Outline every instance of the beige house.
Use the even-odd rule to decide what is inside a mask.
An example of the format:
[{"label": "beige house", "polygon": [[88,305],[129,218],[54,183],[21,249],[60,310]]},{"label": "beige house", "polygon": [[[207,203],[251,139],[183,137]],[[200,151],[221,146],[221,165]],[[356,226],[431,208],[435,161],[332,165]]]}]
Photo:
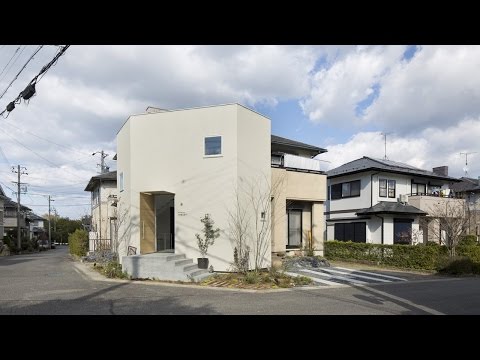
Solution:
[{"label": "beige house", "polygon": [[111,249],[115,251],[116,247],[114,242],[116,238],[116,210],[117,186],[117,171],[112,171],[97,175],[92,177],[86,187],[85,191],[91,192],[91,226],[89,234],[89,251],[93,251],[106,248]]},{"label": "beige house", "polygon": [[[233,222],[240,208],[247,226],[246,234],[249,239],[254,239],[259,226],[263,228],[262,238],[267,240],[259,256],[262,267],[270,267],[273,253],[282,255],[301,250],[310,239],[317,252],[322,253],[323,215],[323,203],[326,199],[326,177],[320,169],[319,161],[311,158],[327,150],[279,137],[271,136],[271,124],[268,118],[239,104],[229,104],[179,110],[147,109],[146,113],[130,116],[117,134],[118,236],[118,250],[124,270],[137,277],[155,277],[175,280],[196,278],[201,274],[195,264],[200,256],[195,235],[202,232],[201,218],[209,213],[221,235],[208,250],[209,264],[217,271],[231,270],[235,245]],[[250,267],[254,262],[254,250],[250,251]]]}]

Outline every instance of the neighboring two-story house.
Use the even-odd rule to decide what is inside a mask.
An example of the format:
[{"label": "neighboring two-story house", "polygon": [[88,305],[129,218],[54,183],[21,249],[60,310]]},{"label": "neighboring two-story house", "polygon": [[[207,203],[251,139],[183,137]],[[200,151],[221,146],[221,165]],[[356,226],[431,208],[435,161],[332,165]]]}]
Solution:
[{"label": "neighboring two-story house", "polygon": [[340,166],[327,172],[328,184],[328,200],[326,204],[326,239],[331,240],[362,242],[382,244],[412,243],[412,235],[420,236],[420,242],[430,240],[439,242],[434,235],[438,233],[434,227],[440,225],[430,221],[420,221],[421,217],[430,220],[428,216],[434,207],[450,201],[462,207],[463,201],[450,198],[449,186],[459,180],[448,176],[448,167],[439,167],[429,171],[417,168],[403,163],[387,160],[364,157]]},{"label": "neighboring two-story house", "polygon": [[45,227],[45,223],[46,219],[33,213],[29,213],[25,216],[28,224],[29,230],[29,236],[30,240],[35,239],[48,238],[48,231],[46,231]]},{"label": "neighboring two-story house", "polygon": [[[6,235],[8,231],[17,230],[17,202],[14,201],[8,198],[4,199],[4,235]],[[31,212],[31,209],[21,204],[20,209],[20,221],[21,237],[29,238],[29,228],[28,223],[26,219],[26,215]],[[15,238],[17,233],[15,231]]]},{"label": "neighboring two-story house", "polygon": [[115,207],[117,194],[117,171],[112,171],[93,176],[90,180],[85,189],[85,191],[91,192],[91,226],[89,234],[89,251],[94,251],[103,248],[112,249],[115,251],[116,247],[112,240],[115,241],[116,235],[116,211]]},{"label": "neighboring two-story house", "polygon": [[469,211],[469,233],[477,236],[477,240],[480,233],[480,177],[476,179],[467,177],[461,177],[460,179],[461,181],[452,185],[451,188],[457,196],[462,198],[466,201]]},{"label": "neighboring two-story house", "polygon": [[[118,218],[118,251],[125,270],[137,277],[154,277],[176,280],[187,279],[173,273],[180,268],[187,272],[195,268],[190,259],[196,260],[200,256],[195,235],[202,231],[201,218],[208,213],[221,230],[220,236],[208,250],[209,263],[218,271],[230,271],[233,262],[235,221],[241,219],[242,224],[249,224],[247,236],[252,239],[255,226],[262,229],[260,236],[269,241],[262,245],[260,262],[263,267],[271,266],[272,253],[282,255],[300,250],[310,240],[318,253],[322,254],[324,221],[323,208],[326,197],[326,175],[320,170],[319,161],[311,158],[327,150],[284,138],[272,136],[269,118],[238,104],[229,104],[180,110],[168,110],[148,108],[146,113],[130,116],[117,134]],[[166,261],[175,259],[177,267],[168,268],[161,265],[162,253]],[[250,249],[250,266],[252,266],[254,249]],[[137,255],[122,257],[128,253]]]}]

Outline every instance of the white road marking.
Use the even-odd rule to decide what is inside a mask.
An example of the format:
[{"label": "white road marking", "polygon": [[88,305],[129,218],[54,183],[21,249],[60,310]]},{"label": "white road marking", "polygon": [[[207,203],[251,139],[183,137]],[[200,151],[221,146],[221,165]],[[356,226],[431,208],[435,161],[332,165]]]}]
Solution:
[{"label": "white road marking", "polygon": [[300,271],[315,274],[321,276],[326,277],[329,279],[336,279],[345,281],[350,282],[355,284],[359,284],[364,285],[369,283],[362,281],[340,276],[329,274],[318,272],[306,269],[300,269]]},{"label": "white road marking", "polygon": [[[316,282],[328,285],[345,285],[339,283],[326,280],[322,279],[320,279],[308,276],[315,282]],[[287,275],[292,276],[298,277],[299,276],[304,276],[296,273],[286,272]]]},{"label": "white road marking", "polygon": [[376,273],[369,272],[358,270],[351,269],[340,267],[334,267],[337,269],[343,270],[356,272],[365,274],[370,275],[375,275],[393,279],[403,281],[409,281],[406,279],[389,275],[380,274],[382,275],[380,275]]},{"label": "white road marking", "polygon": [[336,273],[361,278],[378,281],[381,282],[392,282],[392,280],[388,280],[384,279],[371,277],[372,276],[359,275],[349,272],[347,272],[335,270],[328,268],[321,268],[322,271]]}]

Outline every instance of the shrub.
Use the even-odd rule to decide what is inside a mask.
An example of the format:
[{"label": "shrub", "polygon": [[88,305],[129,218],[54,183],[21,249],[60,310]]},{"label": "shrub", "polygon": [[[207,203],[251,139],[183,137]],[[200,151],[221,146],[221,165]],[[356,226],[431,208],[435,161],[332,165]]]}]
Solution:
[{"label": "shrub", "polygon": [[466,235],[459,241],[458,246],[471,246],[478,245],[477,238],[475,235]]},{"label": "shrub", "polygon": [[245,282],[249,284],[254,284],[258,283],[260,279],[259,274],[255,271],[250,271],[245,274]]},{"label": "shrub", "polygon": [[74,233],[70,234],[68,240],[70,253],[74,255],[81,256],[85,256],[87,253],[89,244],[88,243],[88,235],[87,231],[83,230],[77,229]]},{"label": "shrub", "polygon": [[333,241],[327,241],[325,244],[325,257],[330,260],[344,260],[349,261],[356,260],[379,264],[405,268],[432,270],[436,269],[439,261],[448,256],[447,250],[445,246],[401,245],[386,245]]},{"label": "shrub", "polygon": [[456,251],[457,255],[466,257],[470,258],[473,262],[480,263],[480,246],[476,245],[461,245],[457,246]]},{"label": "shrub", "polygon": [[293,280],[295,285],[308,285],[313,283],[313,281],[311,278],[304,276],[296,276],[298,277],[294,277]]},{"label": "shrub", "polygon": [[127,273],[122,271],[122,266],[117,261],[113,260],[113,261],[106,262],[103,266],[101,271],[106,277],[111,278],[116,278],[125,279],[129,278],[128,274]]},{"label": "shrub", "polygon": [[468,274],[479,273],[480,268],[479,264],[475,264],[472,260],[466,257],[457,257],[447,261],[440,265],[438,269],[439,273],[445,274],[456,275],[461,275]]}]

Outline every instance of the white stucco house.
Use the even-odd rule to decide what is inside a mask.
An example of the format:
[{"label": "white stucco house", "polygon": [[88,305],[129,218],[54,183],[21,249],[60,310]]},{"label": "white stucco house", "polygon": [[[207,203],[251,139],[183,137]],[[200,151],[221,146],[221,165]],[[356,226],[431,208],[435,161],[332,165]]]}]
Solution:
[{"label": "white stucco house", "polygon": [[326,240],[335,240],[385,244],[412,243],[412,236],[417,236],[417,241],[424,242],[428,240],[440,242],[434,235],[438,233],[439,222],[434,220],[430,213],[437,207],[452,204],[456,206],[463,206],[463,200],[451,198],[450,186],[460,180],[448,176],[448,168],[444,166],[435,168],[431,171],[420,169],[407,164],[388,160],[371,158],[364,156],[327,172],[328,186],[328,200],[326,204]]},{"label": "white stucco house", "polygon": [[[135,277],[153,277],[173,280],[198,279],[207,271],[198,269],[196,263],[200,255],[195,234],[202,232],[200,219],[208,213],[221,231],[220,236],[206,254],[214,271],[230,271],[233,260],[232,216],[240,206],[245,221],[250,224],[248,236],[253,237],[252,228],[255,223],[264,228],[263,234],[268,240],[261,254],[261,267],[270,267],[273,256],[290,254],[301,251],[307,240],[311,241],[319,254],[323,253],[324,205],[326,198],[326,175],[320,170],[320,162],[312,158],[326,151],[321,148],[284,138],[271,135],[271,124],[268,118],[239,104],[228,104],[187,109],[168,110],[149,107],[145,113],[130,116],[123,125],[117,135],[117,183],[118,253],[124,270]],[[252,206],[252,196],[271,205],[262,209]],[[252,263],[253,250],[250,257]]]},{"label": "white stucco house", "polygon": [[94,251],[100,249],[109,249],[116,250],[116,214],[117,186],[117,171],[110,171],[92,177],[86,186],[85,191],[91,192],[91,227],[89,233],[89,251]]},{"label": "white stucco house", "polygon": [[7,199],[7,198],[0,184],[0,240],[2,240],[4,235],[4,200]]}]

